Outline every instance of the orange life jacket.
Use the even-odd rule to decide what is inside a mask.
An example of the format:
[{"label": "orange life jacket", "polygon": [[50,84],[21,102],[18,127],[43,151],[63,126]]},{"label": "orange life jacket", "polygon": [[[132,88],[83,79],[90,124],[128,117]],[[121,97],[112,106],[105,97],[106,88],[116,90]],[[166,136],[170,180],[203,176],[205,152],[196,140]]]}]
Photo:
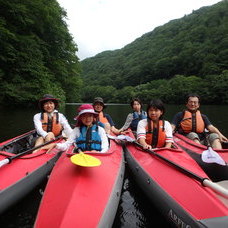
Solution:
[{"label": "orange life jacket", "polygon": [[196,132],[197,133],[203,133],[205,128],[205,125],[201,114],[199,110],[195,111],[197,112],[192,113],[186,110],[185,110],[183,114],[183,116],[182,120],[180,124],[181,129],[185,132],[184,133]]},{"label": "orange life jacket", "polygon": [[107,118],[105,117],[103,112],[100,112],[99,115],[99,121],[104,124],[107,123],[109,123]]},{"label": "orange life jacket", "polygon": [[153,125],[153,121],[148,119],[148,122],[146,128],[146,143],[152,146],[152,148],[160,148],[165,146],[166,135],[164,127],[164,120],[159,120],[157,128],[154,128]]},{"label": "orange life jacket", "polygon": [[53,132],[55,136],[57,136],[61,134],[62,130],[62,126],[59,122],[59,116],[58,112],[54,112],[53,116],[52,118],[48,118],[48,114],[44,112],[44,113],[41,114],[41,118],[42,126],[43,130],[47,132]]}]

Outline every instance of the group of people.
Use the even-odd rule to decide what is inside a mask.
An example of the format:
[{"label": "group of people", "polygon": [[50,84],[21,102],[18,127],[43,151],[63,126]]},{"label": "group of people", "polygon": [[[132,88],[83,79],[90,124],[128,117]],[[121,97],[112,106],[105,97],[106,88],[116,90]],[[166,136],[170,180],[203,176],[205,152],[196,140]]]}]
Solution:
[{"label": "group of people", "polygon": [[81,105],[78,109],[78,114],[75,118],[76,122],[76,127],[72,129],[64,115],[57,111],[59,100],[51,95],[47,94],[39,101],[40,112],[34,116],[34,123],[37,134],[36,146],[49,141],[62,134],[66,136],[67,140],[62,143],[53,143],[47,148],[50,150],[55,147],[61,150],[66,150],[70,145],[75,144],[76,148],[79,148],[83,151],[95,151],[106,152],[109,148],[109,144],[107,136],[110,132],[117,134],[126,134],[129,128],[135,133],[138,142],[146,149],[165,147],[170,148],[173,144],[173,133],[177,132],[196,142],[211,146],[217,149],[222,149],[221,142],[228,140],[216,127],[212,125],[206,115],[202,114],[199,109],[200,105],[200,97],[196,94],[191,94],[187,96],[185,110],[177,113],[174,117],[171,123],[163,119],[165,112],[165,108],[163,102],[158,99],[151,100],[147,107],[146,112],[142,110],[142,102],[137,98],[133,99],[130,104],[133,111],[129,113],[123,126],[119,129],[116,128],[110,115],[104,112],[106,105],[101,97],[96,97],[93,102],[93,105],[87,104]]},{"label": "group of people", "polygon": [[37,138],[35,144],[37,146],[47,142],[54,139],[58,136],[62,134],[68,139],[62,143],[53,143],[45,147],[49,151],[55,147],[60,150],[67,150],[71,144],[75,144],[75,148],[79,148],[83,151],[93,151],[91,152],[99,151],[103,153],[109,149],[109,144],[107,136],[111,131],[118,135],[119,130],[115,128],[113,121],[110,115],[103,112],[103,109],[106,107],[102,98],[98,97],[94,99],[93,105],[87,104],[81,105],[78,109],[78,115],[74,119],[76,120],[76,124],[73,130],[65,117],[65,116],[57,111],[59,100],[51,95],[47,93],[44,97],[39,100],[39,105],[41,112],[36,114],[33,119],[35,128],[37,133]]},{"label": "group of people", "polygon": [[[134,131],[136,131],[137,141],[146,149],[150,149],[155,148],[166,147],[170,148],[173,144],[173,133],[177,132],[183,135],[197,143],[209,146],[216,149],[222,149],[222,142],[227,142],[228,140],[216,127],[212,125],[207,116],[201,113],[199,109],[200,105],[200,97],[196,94],[189,94],[186,98],[186,109],[183,111],[177,113],[174,117],[171,123],[163,119],[165,111],[164,105],[162,101],[158,99],[153,100],[148,104],[146,114],[141,108],[143,107],[139,99],[135,99],[131,105],[133,109],[133,113],[129,114],[124,125],[121,129],[121,133],[129,127]],[[135,123],[138,122],[136,129],[135,127]],[[135,106],[132,105],[135,101]]]}]

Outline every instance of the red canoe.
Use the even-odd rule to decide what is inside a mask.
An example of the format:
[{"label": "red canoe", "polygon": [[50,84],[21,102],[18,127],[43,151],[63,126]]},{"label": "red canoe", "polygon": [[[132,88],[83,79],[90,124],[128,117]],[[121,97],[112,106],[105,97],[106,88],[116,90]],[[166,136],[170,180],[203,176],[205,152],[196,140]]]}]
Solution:
[{"label": "red canoe", "polygon": [[66,153],[62,154],[55,166],[51,174],[42,199],[35,224],[35,228],[44,228],[48,227],[55,228],[68,228],[83,227],[87,228],[102,227],[112,227],[119,201],[124,177],[124,160],[122,146],[111,140],[111,145],[110,150],[106,153],[91,153],[91,155],[101,160],[101,165],[97,167],[82,167],[72,164]]},{"label": "red canoe", "polygon": [[[7,209],[14,204],[28,193],[44,180],[50,172],[54,165],[54,164],[60,155],[59,153],[54,153],[46,154],[46,150],[40,150],[33,154],[29,154],[13,159],[10,163],[0,167],[0,213],[4,212]],[[31,131],[24,134],[1,143],[0,144],[0,161],[6,160],[6,158],[13,156],[25,150],[31,149],[35,131]]]},{"label": "red canoe", "polygon": [[[174,140],[176,144],[189,154],[200,166],[207,174],[213,181],[219,181],[228,180],[228,166],[222,166],[218,164],[214,163],[206,163],[202,161],[201,155],[204,151],[208,149],[205,145],[198,144],[184,136],[176,133],[174,136]],[[228,149],[222,149],[220,150],[214,149],[224,161],[228,163]],[[226,146],[226,144],[223,145]]]},{"label": "red canoe", "polygon": [[217,194],[209,187],[205,187],[195,178],[191,177],[173,165],[159,158],[159,155],[175,164],[182,166],[184,170],[191,172],[196,175],[203,178],[209,178],[193,158],[190,157],[183,149],[169,149],[163,148],[154,150],[158,155],[151,154],[135,146],[134,143],[126,143],[125,149],[126,155],[126,160],[135,179],[153,204],[156,205],[161,212],[170,222],[178,227],[192,228],[199,227],[220,227],[228,228],[228,196],[222,196]]}]

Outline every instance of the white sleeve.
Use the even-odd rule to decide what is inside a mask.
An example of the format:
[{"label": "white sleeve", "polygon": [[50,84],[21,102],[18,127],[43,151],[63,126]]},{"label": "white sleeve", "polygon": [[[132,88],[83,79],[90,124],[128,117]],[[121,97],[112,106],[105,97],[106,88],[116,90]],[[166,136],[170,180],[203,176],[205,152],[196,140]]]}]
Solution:
[{"label": "white sleeve", "polygon": [[166,142],[173,142],[173,136],[171,124],[167,121],[165,121],[165,126],[166,138]]},{"label": "white sleeve", "polygon": [[67,141],[63,143],[57,143],[56,148],[63,151],[67,150],[72,144],[76,142],[76,138],[78,138],[80,134],[80,131],[78,127],[77,127],[72,130],[70,135]]},{"label": "white sleeve", "polygon": [[[71,144],[75,143],[77,137],[78,138],[80,136],[80,132],[79,127],[77,127],[73,129],[67,141],[63,143],[57,143],[56,148],[63,151],[67,150]],[[107,151],[109,148],[108,138],[107,137],[105,131],[102,127],[99,126],[98,128],[98,132],[101,138],[101,152],[103,153],[107,152]]]},{"label": "white sleeve", "polygon": [[137,130],[137,139],[142,138],[146,138],[146,131],[147,119],[142,119],[144,120],[140,120],[138,123]]},{"label": "white sleeve", "polygon": [[38,114],[34,115],[33,122],[34,122],[34,126],[38,135],[42,136],[44,138],[46,137],[48,133],[47,132],[43,130],[42,126],[41,117],[41,113],[36,113]]},{"label": "white sleeve", "polygon": [[98,134],[100,135],[101,139],[101,153],[103,153],[107,152],[109,148],[109,144],[107,136],[105,132],[104,128],[103,128],[99,126],[98,127]]},{"label": "white sleeve", "polygon": [[64,115],[60,113],[59,114],[60,119],[59,117],[60,124],[63,126],[63,131],[66,135],[68,139],[72,131],[72,129],[68,122],[68,121]]}]

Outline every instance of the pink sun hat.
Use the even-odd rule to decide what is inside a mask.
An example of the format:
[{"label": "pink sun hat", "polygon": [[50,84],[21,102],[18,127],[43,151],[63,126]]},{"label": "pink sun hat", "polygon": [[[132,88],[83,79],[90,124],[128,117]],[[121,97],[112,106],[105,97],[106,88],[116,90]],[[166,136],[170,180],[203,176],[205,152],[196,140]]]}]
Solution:
[{"label": "pink sun hat", "polygon": [[97,111],[96,113],[92,105],[90,104],[85,104],[81,105],[78,109],[78,115],[73,119],[78,120],[81,115],[85,113],[91,113],[97,116],[98,115]]}]

